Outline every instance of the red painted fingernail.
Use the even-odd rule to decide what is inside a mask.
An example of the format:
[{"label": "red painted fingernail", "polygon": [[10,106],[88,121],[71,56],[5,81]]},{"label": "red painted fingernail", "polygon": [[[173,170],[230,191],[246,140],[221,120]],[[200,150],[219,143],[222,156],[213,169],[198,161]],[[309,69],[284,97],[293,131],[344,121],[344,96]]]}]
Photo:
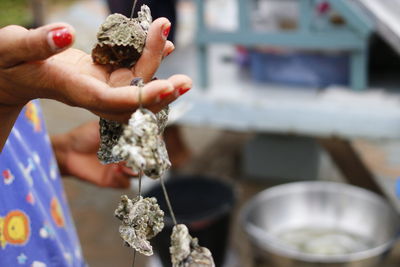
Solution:
[{"label": "red painted fingernail", "polygon": [[179,90],[178,88],[179,95],[183,95],[184,94],[191,89],[189,88],[180,88]]},{"label": "red painted fingernail", "polygon": [[65,28],[56,28],[51,31],[49,35],[50,39],[50,44],[53,48],[57,49],[61,49],[66,47],[72,44],[73,40],[73,36],[69,29]]},{"label": "red painted fingernail", "polygon": [[168,52],[167,55],[167,56],[171,54],[173,51],[174,53],[175,48],[174,48]]},{"label": "red painted fingernail", "polygon": [[163,37],[164,37],[166,40],[168,36],[171,28],[171,25],[168,25],[162,32]]},{"label": "red painted fingernail", "polygon": [[170,51],[166,53],[165,54],[163,57],[163,59],[170,55],[173,51]]},{"label": "red painted fingernail", "polygon": [[167,98],[169,96],[174,92],[172,91],[167,91],[169,92],[164,92],[160,93],[160,94],[159,96],[161,100]]}]

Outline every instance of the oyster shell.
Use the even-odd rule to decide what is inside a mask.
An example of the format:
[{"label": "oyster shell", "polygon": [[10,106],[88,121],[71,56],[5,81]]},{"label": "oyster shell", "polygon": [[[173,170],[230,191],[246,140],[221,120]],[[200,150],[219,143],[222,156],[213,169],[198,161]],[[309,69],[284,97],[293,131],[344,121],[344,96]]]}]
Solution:
[{"label": "oyster shell", "polygon": [[174,267],[216,267],[210,251],[206,247],[201,247],[198,243],[198,239],[190,236],[188,229],[184,224],[178,224],[173,227],[171,238],[171,244],[170,249],[172,265]]},{"label": "oyster shell", "polygon": [[132,247],[139,252],[147,256],[153,255],[153,250],[149,240],[159,233],[164,228],[164,213],[160,208],[157,202],[156,198],[144,198],[140,195],[132,200],[125,195],[123,195],[117,208],[115,211],[115,216],[122,221],[122,225],[119,228],[119,232],[121,237],[125,242],[126,245]]},{"label": "oyster shell", "polygon": [[117,145],[118,141],[122,134],[123,130],[123,126],[121,123],[101,118],[100,117],[99,125],[100,123],[100,146],[97,155],[98,159],[104,164],[116,163],[124,160],[118,156],[114,156],[112,153],[112,148]]},{"label": "oyster shell", "polygon": [[97,43],[92,51],[92,57],[94,62],[104,65],[109,65],[115,68],[125,67],[129,68],[134,65],[142,54],[150,25],[152,21],[151,13],[149,7],[145,5],[143,5],[138,13],[138,18],[128,18],[121,14],[112,14],[107,17],[105,22],[101,25],[97,35]]},{"label": "oyster shell", "polygon": [[[142,54],[150,25],[152,21],[151,12],[148,6],[143,5],[138,13],[138,17],[132,19],[128,18],[121,14],[113,14],[107,17],[105,22],[101,25],[97,35],[97,43],[92,51],[92,57],[94,62],[99,64],[108,65],[115,69],[123,67],[132,67],[137,61]],[[116,144],[122,133],[122,126],[120,123],[100,118],[100,133],[101,139],[100,148],[97,155],[99,160],[104,164],[120,162],[122,159],[117,157],[113,157],[111,150]]]},{"label": "oyster shell", "polygon": [[169,110],[169,106],[166,106],[166,107],[157,113],[155,114],[157,119],[157,123],[159,128],[159,134],[162,135],[166,127],[168,122]]},{"label": "oyster shell", "polygon": [[[139,173],[142,169],[146,175],[152,178],[159,178],[171,165],[162,135],[168,121],[169,107],[167,106],[155,115],[150,110],[142,109],[141,113],[146,113],[147,120],[140,120],[145,116],[135,115],[136,111],[132,116],[127,126],[117,122],[100,118],[100,139],[101,137],[100,147],[97,155],[100,161],[104,164],[114,163],[122,161],[128,161],[127,166],[132,168],[133,171]],[[140,77],[132,80],[131,85],[137,86],[141,88],[145,85]],[[140,126],[140,135],[147,133],[146,137],[140,138],[137,131],[124,131],[127,129]],[[146,148],[146,144],[151,146]]]},{"label": "oyster shell", "polygon": [[159,135],[159,129],[157,117],[150,111],[146,109],[141,108],[133,113],[128,125],[124,125],[123,133],[118,142],[113,148],[112,151],[114,157],[121,158],[126,161],[126,165],[132,169],[135,172],[139,173],[141,170],[148,176],[155,179],[159,178],[171,165],[165,145],[161,135]]}]

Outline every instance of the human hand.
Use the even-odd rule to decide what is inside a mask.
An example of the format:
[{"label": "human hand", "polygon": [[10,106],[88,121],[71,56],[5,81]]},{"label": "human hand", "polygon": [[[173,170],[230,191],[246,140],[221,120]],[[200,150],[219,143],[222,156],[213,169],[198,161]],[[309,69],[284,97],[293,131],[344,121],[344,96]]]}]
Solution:
[{"label": "human hand", "polygon": [[129,187],[131,177],[136,175],[122,163],[104,165],[99,162],[96,155],[99,145],[100,139],[98,122],[90,122],[72,130],[65,134],[52,136],[51,139],[56,158],[62,175],[71,175],[88,182],[102,187],[125,188]]},{"label": "human hand", "polygon": [[93,64],[91,56],[81,51],[74,49],[68,49],[74,40],[74,31],[72,27],[66,24],[58,23],[45,26],[31,31],[18,26],[10,26],[0,29],[0,36],[2,36],[0,43],[0,120],[5,126],[0,131],[0,147],[2,147],[16,117],[23,105],[33,98],[51,98],[65,103],[72,106],[77,106],[87,109],[104,118],[122,122],[127,121],[139,104],[139,97],[138,88],[133,86],[127,86],[134,77],[142,77],[147,84],[142,90],[142,104],[146,107],[155,112],[160,110],[190,88],[193,83],[189,77],[182,75],[175,75],[166,80],[160,80],[149,82],[156,71],[163,57],[171,52],[174,48],[172,43],[165,40],[170,26],[170,22],[165,17],[153,21],[148,34],[144,53],[132,69],[119,69],[111,72],[107,67]]},{"label": "human hand", "polygon": [[[0,105],[23,105],[33,98],[51,98],[73,106],[83,107],[105,118],[120,121],[126,121],[138,105],[138,88],[127,86],[134,77],[142,77],[146,83],[151,79],[158,67],[163,56],[173,49],[173,44],[165,39],[171,23],[163,17],[153,22],[149,31],[145,48],[142,56],[132,69],[121,69],[111,72],[105,66],[93,64],[91,56],[81,51],[74,49],[64,50],[72,44],[74,37],[74,30],[70,25],[58,23],[49,25],[30,31],[18,26],[10,26],[0,29],[1,40],[0,45]],[[183,88],[191,88],[191,81],[187,76],[177,75],[171,77],[167,80],[159,80],[148,83],[143,90],[142,99],[144,105],[156,111],[175,99],[174,91]],[[172,97],[164,97],[168,92]],[[162,95],[164,98],[161,102]]]}]

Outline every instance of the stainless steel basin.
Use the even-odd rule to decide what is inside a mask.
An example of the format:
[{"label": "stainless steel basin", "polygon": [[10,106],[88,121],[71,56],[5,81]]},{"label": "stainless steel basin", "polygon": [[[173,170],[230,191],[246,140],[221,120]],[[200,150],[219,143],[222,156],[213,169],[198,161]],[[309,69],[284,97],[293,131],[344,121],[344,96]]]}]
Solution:
[{"label": "stainless steel basin", "polygon": [[258,194],[247,203],[241,213],[241,223],[251,242],[254,254],[254,266],[289,267],[293,266],[300,267],[328,266],[333,267],[366,267],[379,266],[383,257],[390,251],[400,231],[400,221],[398,215],[384,199],[373,193],[363,189],[345,184],[329,182],[297,182],[273,187]]}]

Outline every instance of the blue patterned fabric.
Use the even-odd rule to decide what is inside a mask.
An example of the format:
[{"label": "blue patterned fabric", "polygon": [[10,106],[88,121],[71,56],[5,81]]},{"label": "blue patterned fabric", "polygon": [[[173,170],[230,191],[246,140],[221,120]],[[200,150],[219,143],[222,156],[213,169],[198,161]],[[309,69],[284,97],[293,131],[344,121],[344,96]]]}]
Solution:
[{"label": "blue patterned fabric", "polygon": [[24,107],[0,155],[0,266],[7,267],[27,266],[32,267],[62,267],[66,266],[77,267],[85,266],[76,232],[69,212],[59,172],[54,156],[38,102],[33,100]]}]

